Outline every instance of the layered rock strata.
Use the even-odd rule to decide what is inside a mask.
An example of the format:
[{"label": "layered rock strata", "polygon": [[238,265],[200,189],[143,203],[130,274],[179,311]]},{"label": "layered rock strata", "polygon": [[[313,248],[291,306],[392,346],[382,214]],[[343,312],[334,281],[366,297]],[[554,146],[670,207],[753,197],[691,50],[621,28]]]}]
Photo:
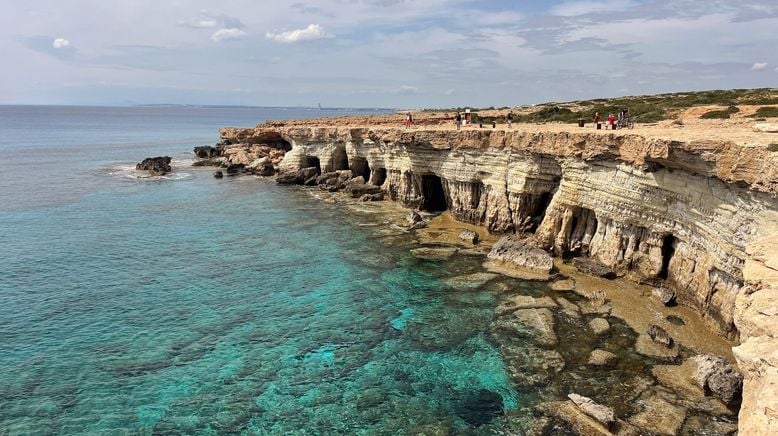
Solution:
[{"label": "layered rock strata", "polygon": [[222,144],[267,144],[286,152],[278,170],[292,172],[315,167],[319,173],[347,170],[385,192],[388,197],[410,208],[432,211],[447,210],[460,221],[481,225],[494,233],[524,233],[537,245],[557,255],[590,258],[623,276],[673,290],[678,303],[693,307],[725,335],[743,342],[734,352],[745,378],[741,427],[778,428],[778,384],[776,285],[778,278],[778,155],[761,146],[751,147],[723,141],[678,141],[628,133],[596,134],[592,133],[425,129],[409,131],[400,128],[316,126],[291,124],[261,125],[254,129],[222,129]]}]

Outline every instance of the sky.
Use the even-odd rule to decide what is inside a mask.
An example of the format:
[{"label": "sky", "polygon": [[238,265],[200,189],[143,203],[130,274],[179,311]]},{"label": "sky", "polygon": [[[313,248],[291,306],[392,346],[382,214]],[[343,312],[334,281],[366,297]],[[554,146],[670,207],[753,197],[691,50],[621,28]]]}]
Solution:
[{"label": "sky", "polygon": [[0,0],[0,52],[6,60],[0,71],[0,104],[72,104],[95,105],[157,104],[212,104],[266,106],[400,107],[509,106],[542,102],[711,89],[778,87],[778,0],[576,0],[554,1],[461,0],[253,0]]}]

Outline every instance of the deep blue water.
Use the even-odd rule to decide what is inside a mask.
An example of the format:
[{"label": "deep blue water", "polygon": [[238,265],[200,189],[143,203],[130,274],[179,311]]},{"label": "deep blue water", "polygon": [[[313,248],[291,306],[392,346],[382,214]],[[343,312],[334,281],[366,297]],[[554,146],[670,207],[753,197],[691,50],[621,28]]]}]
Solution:
[{"label": "deep blue water", "polygon": [[[468,429],[462,410],[485,390],[500,395],[505,410],[517,409],[525,401],[509,383],[503,361],[487,334],[496,302],[492,292],[451,292],[442,279],[476,270],[477,263],[463,259],[445,264],[417,260],[407,252],[413,242],[400,236],[389,241],[374,232],[382,223],[381,217],[358,216],[312,197],[305,189],[284,187],[252,177],[213,179],[210,170],[189,167],[192,146],[217,142],[219,126],[252,126],[265,119],[321,116],[323,112],[250,108],[158,108],[0,107],[0,252],[0,434],[87,433],[236,433],[259,434],[405,433],[420,428]],[[138,179],[131,166],[144,157],[164,154],[174,156],[175,173],[167,178]]]}]

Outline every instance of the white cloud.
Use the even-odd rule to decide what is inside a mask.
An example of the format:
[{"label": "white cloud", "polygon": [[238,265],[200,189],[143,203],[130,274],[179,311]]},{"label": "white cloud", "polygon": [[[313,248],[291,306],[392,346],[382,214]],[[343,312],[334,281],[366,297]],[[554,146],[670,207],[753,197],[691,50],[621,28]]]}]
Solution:
[{"label": "white cloud", "polygon": [[196,18],[178,21],[177,25],[197,29],[205,29],[224,28],[229,29],[238,28],[244,28],[245,26],[239,19],[225,14],[214,14],[202,9]]},{"label": "white cloud", "polygon": [[266,33],[266,38],[281,43],[294,43],[298,42],[332,38],[335,36],[328,33],[318,24],[311,24],[304,29],[300,29],[278,33],[272,33],[270,32]]},{"label": "white cloud", "polygon": [[445,95],[453,95],[455,93],[455,89],[451,88],[453,89],[449,89],[444,92]]},{"label": "white cloud", "polygon": [[226,29],[221,29],[215,32],[211,35],[211,39],[216,42],[231,40],[242,39],[246,34],[243,30],[235,28],[224,28]]},{"label": "white cloud", "polygon": [[52,44],[52,47],[56,49],[62,49],[70,46],[70,41],[64,38],[55,38]]},{"label": "white cloud", "polygon": [[403,94],[415,94],[419,92],[419,90],[417,87],[408,85],[403,85],[399,88],[398,93]]},{"label": "white cloud", "polygon": [[757,62],[752,65],[751,70],[756,71],[760,71],[764,70],[768,67],[768,63],[764,62]]},{"label": "white cloud", "polygon": [[601,12],[616,12],[623,11],[635,5],[634,1],[628,0],[609,0],[601,1],[575,0],[562,3],[551,8],[552,15],[567,17],[572,17]]}]

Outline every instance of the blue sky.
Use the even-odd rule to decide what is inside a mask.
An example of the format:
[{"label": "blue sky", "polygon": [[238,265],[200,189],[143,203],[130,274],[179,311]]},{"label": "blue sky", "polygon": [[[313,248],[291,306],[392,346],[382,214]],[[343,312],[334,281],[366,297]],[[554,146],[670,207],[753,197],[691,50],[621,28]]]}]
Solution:
[{"label": "blue sky", "polygon": [[183,0],[29,0],[3,2],[0,18],[0,49],[6,60],[0,71],[0,104],[130,104],[159,103],[297,106],[421,107],[515,105],[538,102],[720,88],[778,87],[778,1],[659,0],[481,1],[457,0],[328,0],[317,1]]}]

